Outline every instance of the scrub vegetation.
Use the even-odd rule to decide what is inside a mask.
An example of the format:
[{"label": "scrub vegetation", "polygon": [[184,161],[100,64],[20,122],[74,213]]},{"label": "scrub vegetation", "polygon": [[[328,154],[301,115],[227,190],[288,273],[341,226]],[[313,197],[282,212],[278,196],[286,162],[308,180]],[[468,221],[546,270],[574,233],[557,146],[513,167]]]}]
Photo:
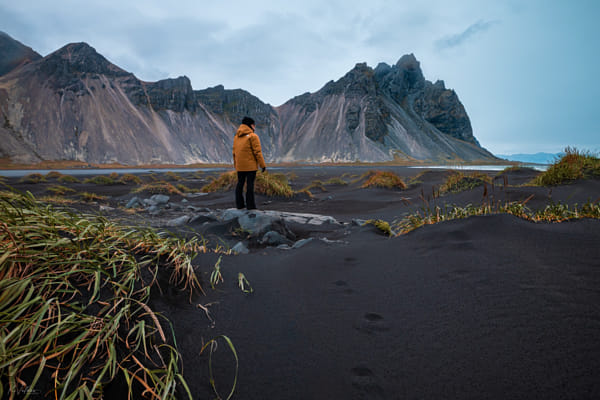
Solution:
[{"label": "scrub vegetation", "polygon": [[156,285],[161,274],[169,274],[168,283],[191,294],[202,290],[192,265],[193,256],[207,249],[195,240],[183,241],[161,235],[151,230],[122,228],[100,217],[87,217],[58,210],[38,202],[32,196],[2,192],[0,200],[0,336],[2,344],[0,376],[0,398],[14,398],[19,393],[36,391],[38,382],[44,382],[44,396],[67,399],[84,398],[101,398],[114,380],[125,386],[131,398],[139,398],[143,392],[146,398],[159,399],[192,398],[181,372],[181,361],[169,322],[150,308],[148,302],[152,288]]},{"label": "scrub vegetation", "polygon": [[572,147],[567,147],[564,151],[564,155],[555,161],[548,169],[533,180],[531,184],[542,186],[547,186],[558,185],[567,182],[574,181],[579,179],[596,178],[600,178],[600,159],[596,153],[586,151],[582,151]]}]

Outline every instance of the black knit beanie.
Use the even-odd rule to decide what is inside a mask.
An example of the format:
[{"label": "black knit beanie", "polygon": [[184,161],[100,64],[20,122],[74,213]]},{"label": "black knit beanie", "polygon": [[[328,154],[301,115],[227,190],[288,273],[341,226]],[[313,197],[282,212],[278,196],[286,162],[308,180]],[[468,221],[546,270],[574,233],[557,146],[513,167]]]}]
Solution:
[{"label": "black knit beanie", "polygon": [[250,127],[255,124],[255,122],[252,118],[245,116],[242,121],[242,124],[244,124]]}]

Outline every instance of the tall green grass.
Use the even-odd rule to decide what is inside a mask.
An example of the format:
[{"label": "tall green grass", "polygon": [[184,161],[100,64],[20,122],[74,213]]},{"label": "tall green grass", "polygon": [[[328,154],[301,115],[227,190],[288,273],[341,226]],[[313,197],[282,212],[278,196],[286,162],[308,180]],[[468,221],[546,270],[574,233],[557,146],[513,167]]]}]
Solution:
[{"label": "tall green grass", "polygon": [[556,185],[580,179],[594,178],[600,177],[600,159],[597,154],[587,151],[579,150],[573,147],[567,147],[564,151],[564,155],[558,159],[544,172],[536,177],[532,182],[535,185],[545,186]]},{"label": "tall green grass", "polygon": [[87,217],[68,213],[37,202],[32,196],[1,192],[0,201],[0,398],[12,399],[25,390],[30,394],[39,388],[44,390],[43,396],[61,399],[83,399],[102,398],[104,389],[117,379],[125,383],[130,398],[172,399],[192,396],[181,373],[181,361],[169,322],[147,306],[151,288],[156,285],[159,269],[168,271],[170,284],[192,293],[202,290],[191,262],[201,246],[194,240],[183,241],[161,235],[151,230],[125,229],[99,217]]}]

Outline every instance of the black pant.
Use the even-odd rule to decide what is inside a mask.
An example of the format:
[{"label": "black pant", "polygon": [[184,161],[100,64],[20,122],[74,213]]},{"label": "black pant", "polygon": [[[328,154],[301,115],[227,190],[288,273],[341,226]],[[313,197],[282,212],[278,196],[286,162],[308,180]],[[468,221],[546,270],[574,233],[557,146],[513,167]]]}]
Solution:
[{"label": "black pant", "polygon": [[[257,172],[258,171],[237,171],[238,181],[235,195],[236,197],[236,206],[239,210],[245,207],[248,209],[256,209],[255,199],[254,194],[254,184]],[[247,184],[246,193],[246,202],[244,202],[243,192],[243,188],[245,183]]]}]

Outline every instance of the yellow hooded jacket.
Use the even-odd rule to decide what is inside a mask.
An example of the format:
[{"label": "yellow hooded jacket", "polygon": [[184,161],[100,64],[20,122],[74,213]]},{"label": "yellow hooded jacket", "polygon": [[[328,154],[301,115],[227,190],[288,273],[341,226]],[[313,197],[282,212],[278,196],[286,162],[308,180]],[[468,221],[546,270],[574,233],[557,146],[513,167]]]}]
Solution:
[{"label": "yellow hooded jacket", "polygon": [[242,124],[238,129],[233,142],[233,158],[236,171],[255,171],[259,168],[265,168],[266,166],[262,153],[260,139],[249,126]]}]

